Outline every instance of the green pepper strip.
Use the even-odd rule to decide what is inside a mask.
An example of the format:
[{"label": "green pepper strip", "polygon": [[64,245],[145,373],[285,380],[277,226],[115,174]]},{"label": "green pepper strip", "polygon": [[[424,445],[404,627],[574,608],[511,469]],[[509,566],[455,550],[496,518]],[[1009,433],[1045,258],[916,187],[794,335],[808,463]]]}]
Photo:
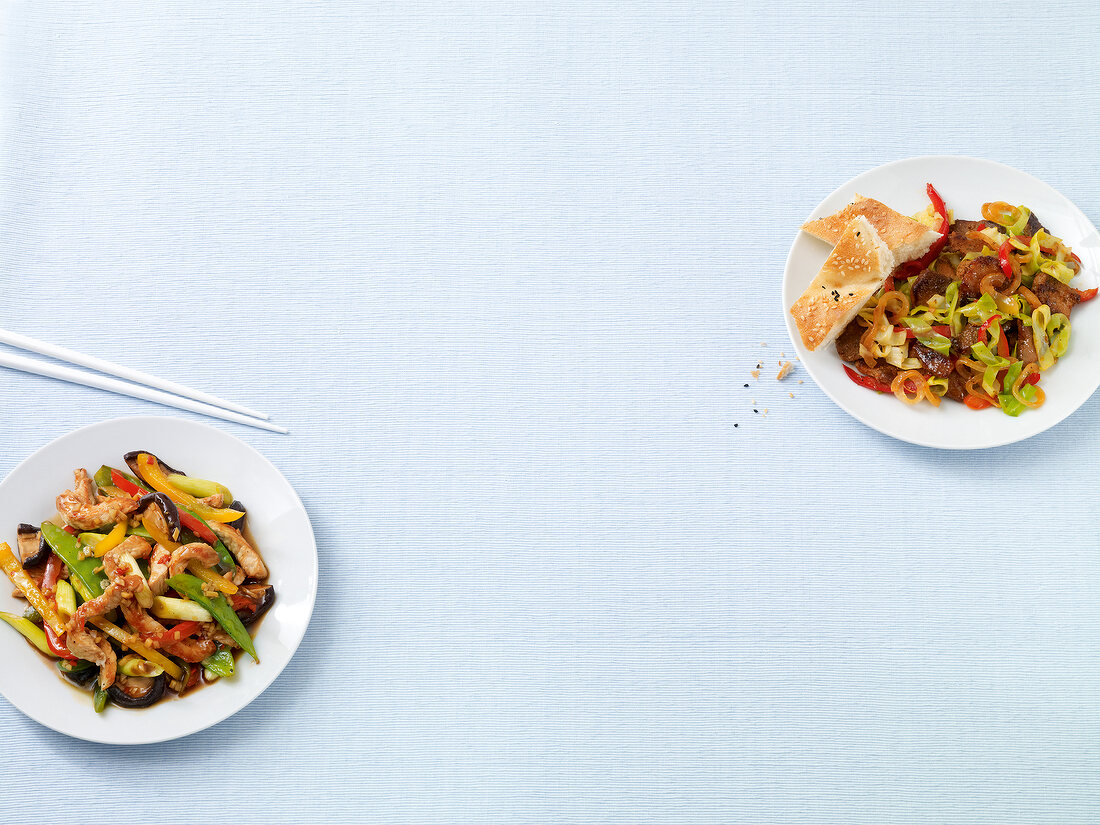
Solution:
[{"label": "green pepper strip", "polygon": [[202,664],[204,668],[208,673],[218,677],[228,677],[233,675],[234,671],[234,660],[231,649],[226,648],[219,648],[215,653],[203,660]]},{"label": "green pepper strip", "polygon": [[223,595],[219,593],[212,599],[203,592],[203,584],[201,580],[189,574],[182,573],[168,579],[168,586],[199,604],[212,614],[228,635],[258,663],[259,659],[252,640],[247,630]]},{"label": "green pepper strip", "polygon": [[40,531],[50,547],[64,561],[70,572],[70,582],[84,601],[101,595],[107,582],[107,577],[96,569],[102,566],[102,560],[94,557],[80,558],[82,547],[78,539],[51,522],[43,522]]}]

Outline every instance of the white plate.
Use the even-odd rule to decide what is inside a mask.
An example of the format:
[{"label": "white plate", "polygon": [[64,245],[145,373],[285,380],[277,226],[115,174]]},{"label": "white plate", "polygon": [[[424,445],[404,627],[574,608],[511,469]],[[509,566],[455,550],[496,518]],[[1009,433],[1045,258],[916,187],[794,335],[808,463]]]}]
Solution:
[{"label": "white plate", "polygon": [[[832,344],[815,352],[806,351],[788,310],[813,280],[831,249],[826,243],[800,231],[792,246],[785,267],[782,300],[789,335],[805,369],[829,397],[858,420],[883,433],[914,444],[945,449],[972,449],[993,447],[1017,442],[1047,430],[1077,410],[1100,384],[1100,300],[1074,310],[1069,353],[1042,377],[1047,402],[1012,419],[995,409],[976,411],[948,400],[936,408],[926,403],[910,406],[890,395],[875,393],[856,385],[847,376]],[[861,174],[836,190],[816,207],[807,220],[829,215],[851,202],[857,194],[876,198],[904,214],[914,214],[929,205],[924,186],[931,181],[957,218],[981,220],[980,209],[984,202],[1003,201],[1028,206],[1051,232],[1064,240],[1082,259],[1082,271],[1072,284],[1084,290],[1098,285],[1100,270],[1100,236],[1090,220],[1070,201],[1043,182],[1023,172],[992,161],[959,156],[927,156],[893,162]]]},{"label": "white plate", "polygon": [[[93,474],[102,464],[121,467],[125,452],[146,449],[188,474],[217,480],[227,485],[248,509],[248,525],[269,568],[269,581],[276,589],[276,601],[261,622],[254,641],[262,662],[257,665],[246,655],[239,657],[236,674],[179,699],[166,699],[146,709],[129,710],[110,705],[101,715],[93,712],[90,694],[64,682],[55,668],[8,626],[0,624],[0,691],[15,707],[45,726],[77,738],[109,744],[138,744],[160,742],[191,734],[222,721],[252,701],[278,676],[295,652],[307,628],[314,605],[318,576],[317,551],[310,523],[300,499],[281,473],[254,449],[225,432],[203,424],[171,418],[137,417],[115,419],[79,429],[50,443],[20,464],[0,485],[0,536],[13,546],[18,522],[38,523],[55,515],[54,499],[62,490],[71,489],[73,469],[83,467]],[[13,598],[6,578],[0,577],[0,610],[21,613],[26,603]]]}]

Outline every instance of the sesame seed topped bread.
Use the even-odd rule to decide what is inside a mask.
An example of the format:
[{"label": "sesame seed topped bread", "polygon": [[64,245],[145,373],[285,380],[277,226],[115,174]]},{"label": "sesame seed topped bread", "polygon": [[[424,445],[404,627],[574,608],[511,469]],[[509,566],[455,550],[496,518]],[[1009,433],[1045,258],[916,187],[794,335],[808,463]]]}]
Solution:
[{"label": "sesame seed topped bread", "polygon": [[939,233],[918,221],[901,214],[875,199],[858,196],[856,201],[832,215],[806,223],[802,227],[806,232],[835,245],[853,218],[861,216],[868,220],[892,252],[898,265],[921,257],[927,253],[933,243],[942,237]]},{"label": "sesame seed topped bread", "polygon": [[833,341],[881,286],[897,264],[894,255],[867,217],[860,215],[852,218],[837,240],[832,252],[811,284],[790,310],[806,347],[812,351]]}]

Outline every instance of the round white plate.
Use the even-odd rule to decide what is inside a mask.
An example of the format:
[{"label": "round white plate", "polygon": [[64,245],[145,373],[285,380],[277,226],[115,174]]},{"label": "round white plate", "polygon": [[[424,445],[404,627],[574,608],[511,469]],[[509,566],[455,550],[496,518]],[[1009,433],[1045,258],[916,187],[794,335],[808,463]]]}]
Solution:
[{"label": "round white plate", "polygon": [[[90,693],[69,685],[50,664],[9,626],[0,623],[0,691],[13,705],[48,728],[85,740],[111,744],[140,744],[167,741],[205,729],[229,717],[256,698],[284,669],[304,636],[314,605],[318,575],[317,551],[311,525],[299,497],[279,471],[257,451],[227,433],[204,424],[164,417],[118,418],[79,429],[48,444],[23,462],[0,485],[0,537],[13,546],[18,522],[38,523],[55,515],[54,500],[59,493],[72,487],[74,468],[83,467],[93,474],[102,464],[121,467],[126,451],[147,450],[191,475],[217,480],[227,485],[248,509],[248,525],[270,570],[269,583],[276,588],[276,602],[261,621],[254,641],[262,663],[256,664],[246,655],[239,657],[235,675],[180,698],[163,700],[147,709],[130,710],[111,705],[100,715],[93,712]],[[6,578],[0,576],[0,610],[21,613],[26,603],[13,598]]]},{"label": "round white plate", "polygon": [[[875,393],[857,385],[848,378],[832,344],[810,353],[804,346],[788,310],[813,280],[831,250],[825,242],[800,231],[787,257],[782,293],[783,309],[790,338],[806,370],[828,396],[859,421],[883,433],[914,444],[945,449],[978,449],[1010,444],[1041,433],[1069,416],[1093,394],[1100,382],[1100,300],[1074,309],[1069,354],[1042,376],[1047,399],[1042,407],[1012,418],[993,408],[977,411],[947,400],[937,408],[925,403],[909,406],[890,395]],[[1023,172],[992,161],[959,156],[925,156],[896,161],[861,174],[838,188],[814,209],[807,221],[834,213],[860,195],[872,197],[905,214],[914,214],[929,205],[924,186],[931,181],[957,218],[979,220],[982,203],[1001,200],[1028,206],[1051,232],[1069,244],[1082,260],[1082,271],[1072,284],[1082,290],[1100,285],[1100,236],[1091,222],[1072,202],[1043,182]]]}]

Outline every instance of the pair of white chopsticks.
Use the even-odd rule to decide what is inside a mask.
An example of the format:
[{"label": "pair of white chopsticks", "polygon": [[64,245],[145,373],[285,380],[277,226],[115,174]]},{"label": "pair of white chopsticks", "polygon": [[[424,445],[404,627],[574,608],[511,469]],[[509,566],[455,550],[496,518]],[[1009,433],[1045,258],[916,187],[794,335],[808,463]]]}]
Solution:
[{"label": "pair of white chopsticks", "polygon": [[270,431],[285,434],[289,431],[268,421],[268,415],[197,390],[101,359],[4,330],[0,330],[0,343],[92,369],[108,375],[99,375],[10,353],[0,352],[0,366],[104,390]]}]

